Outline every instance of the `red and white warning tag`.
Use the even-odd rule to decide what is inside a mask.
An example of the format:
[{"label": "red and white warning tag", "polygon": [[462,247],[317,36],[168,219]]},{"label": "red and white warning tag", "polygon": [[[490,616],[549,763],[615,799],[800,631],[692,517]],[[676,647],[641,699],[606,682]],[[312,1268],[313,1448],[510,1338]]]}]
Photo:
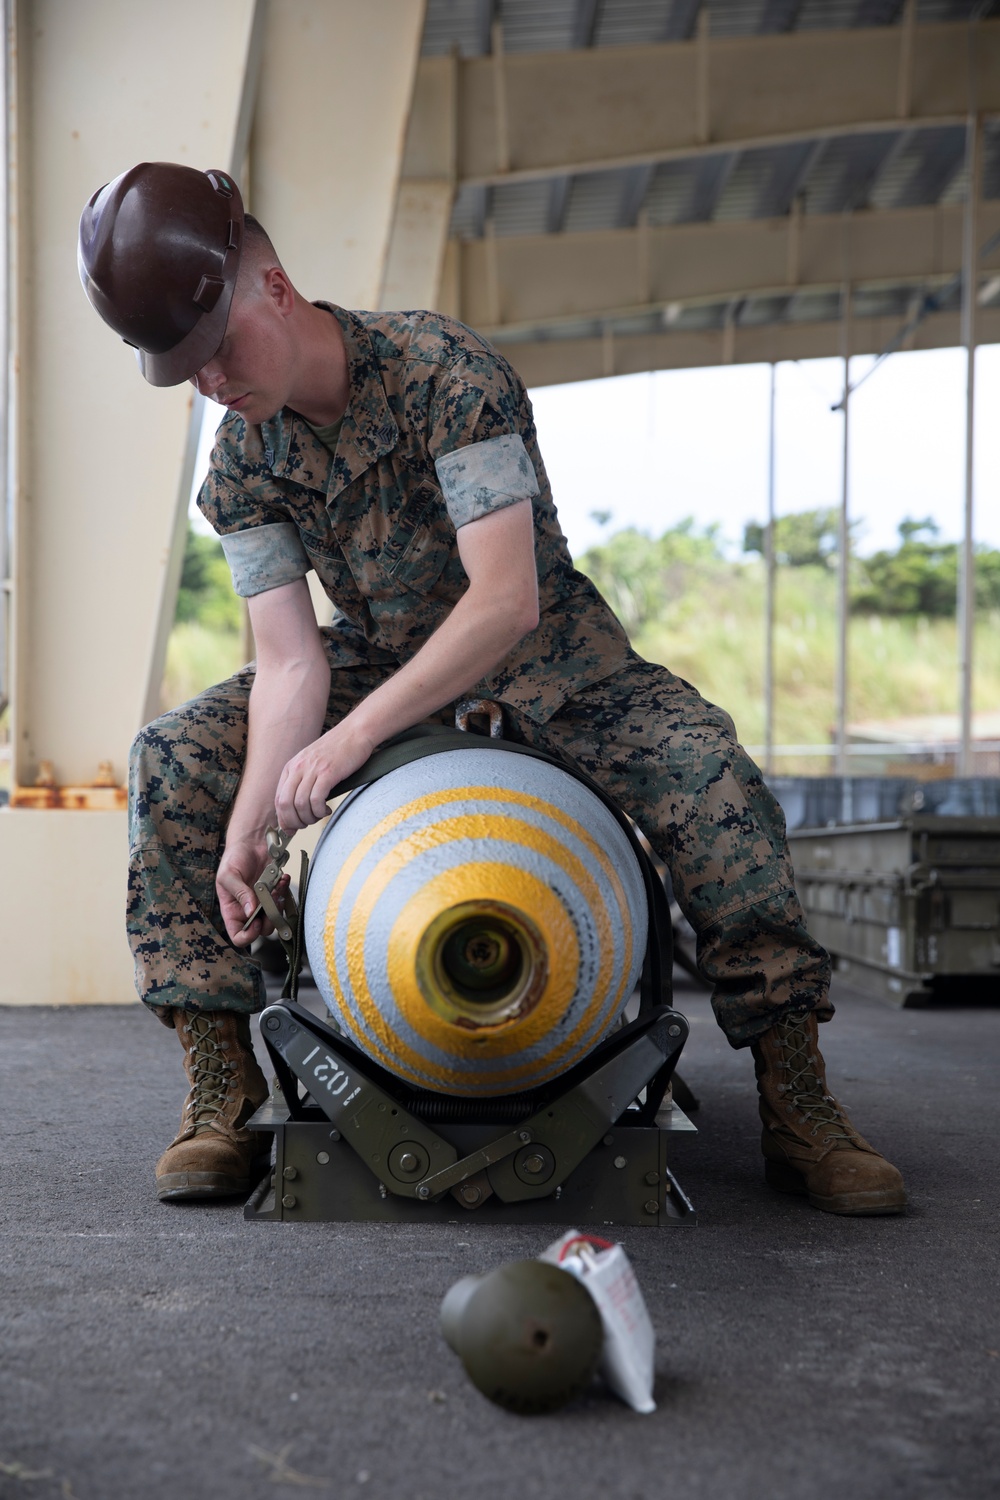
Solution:
[{"label": "red and white warning tag", "polygon": [[654,1368],[655,1335],[644,1300],[632,1267],[621,1245],[571,1230],[547,1248],[538,1258],[557,1265],[573,1274],[589,1291],[600,1313],[604,1330],[604,1344],[600,1372],[608,1386],[637,1413],[648,1414],[656,1410],[652,1395]]}]

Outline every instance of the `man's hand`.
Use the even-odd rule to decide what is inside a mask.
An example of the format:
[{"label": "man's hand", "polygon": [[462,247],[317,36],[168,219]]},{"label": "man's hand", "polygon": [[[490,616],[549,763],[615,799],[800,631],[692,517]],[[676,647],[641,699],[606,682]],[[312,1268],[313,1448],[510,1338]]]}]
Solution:
[{"label": "man's hand", "polygon": [[[275,929],[267,916],[261,915],[244,931],[244,924],[259,904],[253,886],[270,858],[263,835],[259,840],[247,838],[227,845],[217,873],[216,884],[223,920],[230,939],[237,946],[247,946],[260,936],[267,936]],[[283,899],[289,885],[289,876],[283,875],[272,892],[279,909],[283,909]]]},{"label": "man's hand", "polygon": [[360,767],[374,751],[375,743],[361,731],[355,719],[350,716],[290,759],[282,771],[275,797],[276,818],[283,829],[291,831],[303,828],[323,818],[328,811],[327,799],[333,787]]},{"label": "man's hand", "polygon": [[538,596],[531,502],[521,501],[459,528],[457,546],[469,581],[467,590],[435,632],[403,667],[359,704],[339,724],[290,759],[281,773],[274,804],[280,826],[291,831],[323,818],[331,788],[362,766],[378,745],[438,711],[483,678],[538,621]]}]

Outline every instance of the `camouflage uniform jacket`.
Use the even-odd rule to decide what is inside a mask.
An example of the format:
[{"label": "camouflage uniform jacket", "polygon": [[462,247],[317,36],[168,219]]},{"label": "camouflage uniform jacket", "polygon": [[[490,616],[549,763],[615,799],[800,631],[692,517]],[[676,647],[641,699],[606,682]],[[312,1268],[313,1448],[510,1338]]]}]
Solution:
[{"label": "camouflage uniform jacket", "polygon": [[530,402],[520,378],[496,350],[463,325],[437,314],[351,312],[323,303],[341,324],[349,365],[349,403],[333,454],[294,411],[285,407],[267,423],[252,427],[233,412],[221,424],[198,506],[222,538],[238,593],[250,596],[314,571],[333,604],[336,659],[346,665],[407,661],[446,617],[469,583],[456,544],[457,527],[525,497],[532,500],[541,621],[478,688],[544,724],[575,692],[619,670],[630,656],[625,632],[590,581],[573,569],[538,448]]}]

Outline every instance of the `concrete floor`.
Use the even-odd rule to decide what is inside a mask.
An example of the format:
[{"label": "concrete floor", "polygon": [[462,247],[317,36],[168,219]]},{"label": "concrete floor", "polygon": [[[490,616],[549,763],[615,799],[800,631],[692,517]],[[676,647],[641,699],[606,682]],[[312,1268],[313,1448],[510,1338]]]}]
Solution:
[{"label": "concrete floor", "polygon": [[702,1098],[699,1135],[678,1137],[672,1165],[701,1213],[696,1230],[634,1230],[623,1235],[658,1330],[657,1414],[639,1418],[599,1390],[553,1418],[518,1419],[491,1407],[469,1384],[436,1328],[439,1300],[457,1276],[537,1252],[550,1236],[538,1229],[478,1229],[472,1217],[442,1228],[245,1224],[239,1206],[159,1205],[152,1194],[152,1163],[173,1132],[184,1088],[176,1041],[138,1009],[0,1010],[0,1104],[3,1127],[0,1272],[0,1495],[6,1500],[280,1500],[312,1490],[341,1500],[434,1497],[726,1500],[977,1500],[1000,1495],[1000,1296],[997,1273],[1000,1008],[899,1012],[841,989],[839,1018],[822,1033],[833,1079],[859,1125],[905,1170],[913,1205],[905,1219],[838,1220],[768,1191],[761,1182],[750,1059],[726,1046],[700,993],[680,992],[677,1002],[694,1023],[681,1071]]}]

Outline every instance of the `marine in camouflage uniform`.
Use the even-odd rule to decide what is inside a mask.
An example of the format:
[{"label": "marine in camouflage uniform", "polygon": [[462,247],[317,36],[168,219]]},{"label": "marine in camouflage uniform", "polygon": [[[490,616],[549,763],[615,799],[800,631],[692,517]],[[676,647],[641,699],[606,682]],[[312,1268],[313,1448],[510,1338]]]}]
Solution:
[{"label": "marine in camouflage uniform", "polygon": [[[733,1045],[747,1045],[789,1011],[829,1014],[829,959],[807,932],[795,891],[780,809],[737,739],[731,718],[664,667],[641,660],[593,584],[574,569],[556,514],[524,385],[500,353],[461,324],[432,313],[358,313],[328,306],[339,322],[348,355],[351,398],[333,452],[288,408],[258,428],[232,413],[221,424],[199,507],[222,539],[238,592],[251,596],[315,571],[337,612],[322,636],[332,671],[326,729],[415,653],[449,613],[468,583],[455,545],[458,527],[524,498],[532,501],[540,606],[540,624],[475,691],[504,704],[508,735],[584,768],[634,819],[670,871],[676,898],[698,936],[698,967],[713,985],[716,1016]],[[132,756],[129,928],[140,995],[149,1006],[256,1011],[265,1003],[260,967],[229,943],[215,902],[214,879],[245,752],[251,667],[141,731]]]},{"label": "marine in camouflage uniform", "polygon": [[[143,375],[155,386],[192,381],[228,406],[199,504],[222,539],[238,592],[249,598],[262,649],[251,742],[247,739],[254,666],[148,726],[136,739],[131,760],[131,855],[128,923],[140,996],[180,1037],[190,1084],[179,1134],[157,1164],[157,1195],[170,1199],[245,1193],[254,1179],[255,1139],[246,1122],[268,1091],[253,1052],[248,1016],[265,1001],[261,973],[242,944],[238,914],[254,910],[249,886],[262,865],[262,821],[282,807],[289,829],[321,816],[327,788],[361,764],[369,748],[468,686],[482,662],[501,660],[474,690],[505,705],[508,735],[586,769],[634,819],[669,868],[676,896],[697,934],[699,969],[713,983],[715,1012],[732,1044],[751,1047],[757,1077],[767,1181],[834,1213],[896,1213],[906,1201],[900,1174],[861,1138],[827,1090],[815,1021],[829,1017],[829,959],[807,934],[794,890],[781,813],[738,742],[730,717],[664,668],[641,660],[592,584],[574,569],[558,524],[523,385],[501,356],[466,327],[430,313],[371,314],[303,301],[226,173],[144,162],[98,190],[81,216],[79,262],[87,294],[104,320],[135,349]],[[333,606],[319,646],[303,577],[313,569]]]}]

